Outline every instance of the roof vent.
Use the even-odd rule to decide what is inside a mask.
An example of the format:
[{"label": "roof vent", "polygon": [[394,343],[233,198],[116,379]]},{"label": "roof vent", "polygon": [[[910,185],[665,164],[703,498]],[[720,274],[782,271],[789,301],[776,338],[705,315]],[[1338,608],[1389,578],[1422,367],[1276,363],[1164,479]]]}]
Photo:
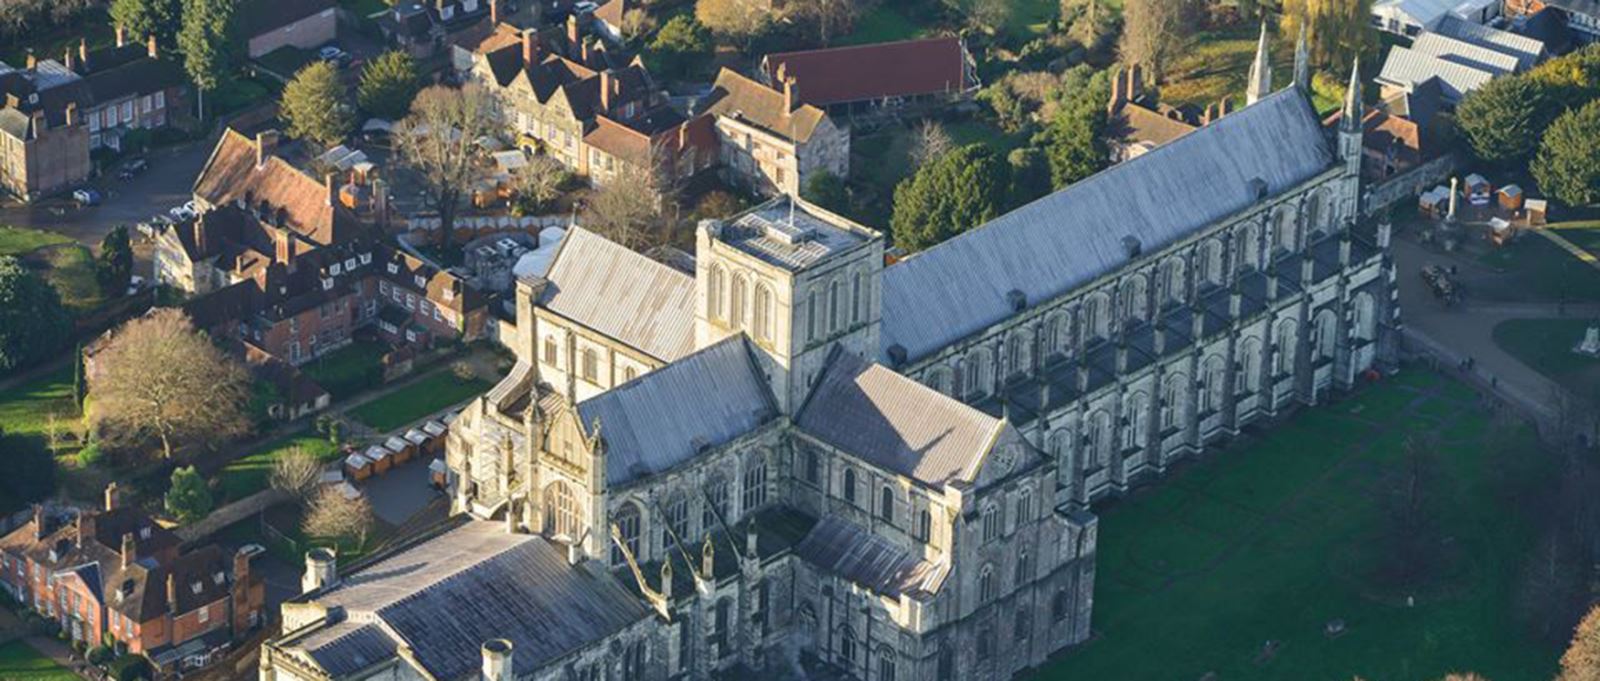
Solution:
[{"label": "roof vent", "polygon": [[797,245],[810,240],[814,234],[812,229],[789,222],[775,221],[766,221],[764,225],[764,233],[767,237],[791,246]]},{"label": "roof vent", "polygon": [[1140,255],[1142,248],[1142,244],[1139,238],[1133,235],[1127,235],[1123,237],[1121,242],[1126,256],[1130,259],[1136,258]]},{"label": "roof vent", "polygon": [[1257,177],[1248,181],[1248,185],[1251,196],[1255,200],[1265,199],[1268,194],[1268,185],[1264,179]]},{"label": "roof vent", "polygon": [[1008,303],[1014,312],[1020,312],[1026,309],[1027,305],[1027,297],[1025,293],[1019,289],[1013,289],[1007,292],[1006,297]]}]

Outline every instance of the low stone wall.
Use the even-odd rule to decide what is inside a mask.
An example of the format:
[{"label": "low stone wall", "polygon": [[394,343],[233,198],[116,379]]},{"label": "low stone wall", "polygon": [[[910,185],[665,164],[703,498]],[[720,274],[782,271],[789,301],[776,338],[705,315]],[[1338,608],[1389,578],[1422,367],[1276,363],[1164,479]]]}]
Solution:
[{"label": "low stone wall", "polygon": [[269,488],[240,500],[221,507],[197,522],[179,528],[174,532],[187,544],[198,543],[225,527],[263,511],[275,505],[289,501],[291,495],[281,490]]},{"label": "low stone wall", "polygon": [[1459,160],[1455,154],[1447,154],[1399,175],[1390,178],[1372,187],[1367,191],[1364,203],[1364,216],[1376,215],[1403,200],[1414,199],[1438,184],[1447,184],[1449,176],[1456,170]]}]

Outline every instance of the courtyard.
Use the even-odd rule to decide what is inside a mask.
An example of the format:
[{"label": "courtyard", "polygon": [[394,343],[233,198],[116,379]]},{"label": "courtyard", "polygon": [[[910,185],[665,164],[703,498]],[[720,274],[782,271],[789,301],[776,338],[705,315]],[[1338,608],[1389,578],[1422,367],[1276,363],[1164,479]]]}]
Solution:
[{"label": "courtyard", "polygon": [[[1213,671],[1222,679],[1435,679],[1453,671],[1472,670],[1498,681],[1550,679],[1560,651],[1525,638],[1511,615],[1520,559],[1533,541],[1533,521],[1498,499],[1494,489],[1507,464],[1494,453],[1512,451],[1534,476],[1552,467],[1526,428],[1491,437],[1492,418],[1469,388],[1427,370],[1410,368],[1341,402],[1303,411],[1279,426],[1245,436],[1237,445],[1173,472],[1162,482],[1102,509],[1092,640],[1052,661],[1034,678],[1061,681],[1100,679],[1198,679]],[[1372,566],[1382,559],[1386,521],[1381,489],[1404,459],[1404,442],[1413,436],[1437,436],[1437,475],[1430,507],[1450,558],[1408,608],[1405,597],[1373,585]]]}]

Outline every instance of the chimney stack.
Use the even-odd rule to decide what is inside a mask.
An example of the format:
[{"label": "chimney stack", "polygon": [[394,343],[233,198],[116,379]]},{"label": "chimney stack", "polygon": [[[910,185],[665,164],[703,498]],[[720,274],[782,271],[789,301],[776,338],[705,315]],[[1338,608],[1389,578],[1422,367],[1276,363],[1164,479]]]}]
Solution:
[{"label": "chimney stack", "polygon": [[336,173],[330,172],[324,176],[325,194],[325,205],[334,206],[337,202],[338,184],[336,180]]},{"label": "chimney stack", "polygon": [[275,254],[275,261],[286,266],[291,265],[294,255],[293,237],[287,228],[279,227],[274,230]]},{"label": "chimney stack", "polygon": [[63,62],[66,68],[71,71],[76,71],[78,67],[78,61],[74,50],[68,48],[65,52],[63,59]]},{"label": "chimney stack", "polygon": [[482,655],[481,681],[513,681],[514,677],[513,662],[514,647],[511,641],[504,639],[494,639],[484,642],[481,649]]},{"label": "chimney stack", "polygon": [[176,576],[170,571],[167,576],[166,585],[166,595],[169,608],[169,615],[175,617],[179,615],[178,609]]},{"label": "chimney stack", "polygon": [[607,69],[600,72],[600,102],[602,112],[610,114],[613,99],[615,83],[615,78],[610,70]]},{"label": "chimney stack", "polygon": [[523,32],[522,39],[522,55],[524,64],[524,68],[531,68],[537,65],[541,61],[540,46],[536,31],[532,29],[528,29]]},{"label": "chimney stack", "polygon": [[89,68],[89,50],[87,44],[86,38],[80,38],[80,42],[78,48],[78,57],[80,62],[86,70]]},{"label": "chimney stack", "polygon": [[32,509],[33,511],[33,520],[35,528],[35,539],[38,540],[43,538],[47,533],[45,525],[44,510],[42,504],[34,504]]},{"label": "chimney stack", "polygon": [[580,47],[580,42],[581,34],[579,26],[578,19],[576,14],[570,14],[567,19],[567,39],[571,56],[576,56]]},{"label": "chimney stack", "polygon": [[119,48],[124,47],[126,44],[127,33],[126,28],[118,24],[115,28],[115,46]]},{"label": "chimney stack", "polygon": [[92,541],[95,528],[94,519],[87,510],[79,512],[76,523],[77,534],[76,541],[78,547],[83,547],[87,541]]},{"label": "chimney stack", "polygon": [[268,158],[272,157],[278,142],[278,137],[279,133],[275,130],[269,130],[257,133],[256,138],[256,166],[258,169],[264,166]]},{"label": "chimney stack", "polygon": [[77,107],[77,102],[68,102],[64,108],[64,121],[66,126],[75,126],[78,122]]},{"label": "chimney stack", "polygon": [[576,566],[582,563],[585,557],[581,545],[578,540],[574,539],[567,546],[567,553],[569,565]]},{"label": "chimney stack", "polygon": [[152,59],[158,58],[159,54],[155,35],[151,34],[147,38],[146,44],[147,48],[147,56]]},{"label": "chimney stack", "polygon": [[783,89],[786,112],[793,112],[800,105],[799,98],[798,85],[795,78],[791,77],[783,82]]},{"label": "chimney stack", "polygon": [[116,509],[117,505],[118,484],[114,481],[107,484],[104,490],[104,510],[108,512]]},{"label": "chimney stack", "polygon": [[135,534],[131,532],[122,534],[120,552],[122,569],[128,569],[137,559],[137,547]]},{"label": "chimney stack", "polygon": [[500,23],[500,18],[499,14],[500,10],[500,5],[499,0],[489,0],[490,18],[491,29]]},{"label": "chimney stack", "polygon": [[337,581],[336,555],[330,550],[325,548],[315,548],[306,553],[306,569],[302,581],[302,593],[307,593],[330,586]]}]

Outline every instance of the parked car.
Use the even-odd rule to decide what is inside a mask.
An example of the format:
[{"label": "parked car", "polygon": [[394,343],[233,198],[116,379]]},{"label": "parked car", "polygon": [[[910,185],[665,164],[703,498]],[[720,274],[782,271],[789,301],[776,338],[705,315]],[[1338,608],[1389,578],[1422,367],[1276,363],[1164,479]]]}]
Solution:
[{"label": "parked car", "polygon": [[351,59],[351,55],[334,45],[330,45],[322,47],[318,51],[318,57],[321,61],[329,63],[341,68],[350,65]]},{"label": "parked car", "polygon": [[73,199],[82,207],[89,207],[99,205],[103,199],[102,195],[97,190],[90,188],[82,188],[73,192]]},{"label": "parked car", "polygon": [[148,169],[148,161],[142,157],[138,157],[125,162],[119,171],[117,177],[121,180],[128,180]]}]

